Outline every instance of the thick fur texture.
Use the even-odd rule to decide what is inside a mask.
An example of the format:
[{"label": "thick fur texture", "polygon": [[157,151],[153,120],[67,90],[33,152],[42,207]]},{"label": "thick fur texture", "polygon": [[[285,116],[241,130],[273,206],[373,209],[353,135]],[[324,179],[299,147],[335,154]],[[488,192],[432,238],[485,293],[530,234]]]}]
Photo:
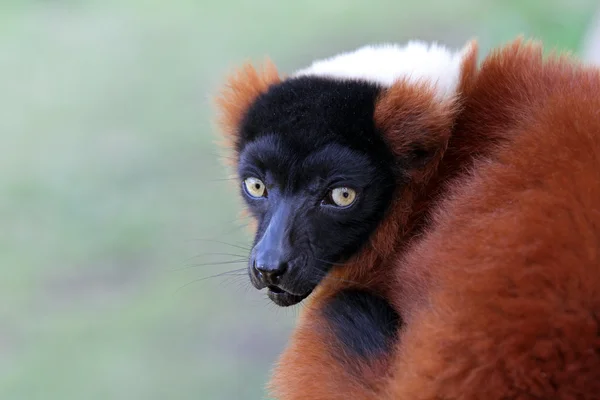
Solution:
[{"label": "thick fur texture", "polygon": [[408,320],[399,340],[389,399],[600,399],[600,119],[600,75],[597,69],[585,68],[570,58],[553,56],[544,62],[540,45],[516,42],[490,55],[482,67],[479,80],[457,128],[464,133],[475,132],[482,136],[497,131],[509,132],[513,139],[491,160],[477,164],[472,173],[454,186],[452,193],[437,212],[433,226],[420,242],[398,264],[396,286],[404,287],[410,282],[420,282],[413,291],[425,293],[427,306],[414,304],[413,294],[394,297],[395,309],[412,311],[404,314]]}]

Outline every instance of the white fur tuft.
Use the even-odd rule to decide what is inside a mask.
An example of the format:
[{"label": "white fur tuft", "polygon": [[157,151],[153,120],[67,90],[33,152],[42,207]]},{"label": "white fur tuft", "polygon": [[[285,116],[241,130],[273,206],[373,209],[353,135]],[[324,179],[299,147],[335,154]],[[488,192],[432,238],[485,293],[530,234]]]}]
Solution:
[{"label": "white fur tuft", "polygon": [[353,51],[344,53],[325,59],[316,61],[310,66],[295,73],[294,76],[315,76],[328,77],[336,79],[346,79],[361,80],[376,83],[386,87],[392,86],[398,79],[407,79],[409,83],[426,82],[435,85],[437,96],[441,99],[446,99],[453,96],[456,92],[460,77],[462,61],[469,48],[455,52],[435,43],[428,44],[420,41],[410,41],[405,45],[385,44],[365,46]]}]

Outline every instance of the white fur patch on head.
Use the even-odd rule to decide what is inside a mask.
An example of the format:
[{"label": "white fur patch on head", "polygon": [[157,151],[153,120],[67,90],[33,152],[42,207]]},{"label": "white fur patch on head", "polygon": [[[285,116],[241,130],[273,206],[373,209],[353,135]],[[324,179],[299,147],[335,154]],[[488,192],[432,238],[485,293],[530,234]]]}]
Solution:
[{"label": "white fur patch on head", "polygon": [[410,83],[426,82],[435,85],[437,96],[441,99],[446,99],[455,95],[460,78],[462,62],[470,47],[454,52],[443,46],[434,43],[428,44],[421,41],[410,41],[404,46],[393,44],[385,44],[364,46],[354,51],[344,53],[325,59],[316,61],[310,66],[297,72],[292,76],[312,76],[329,77],[335,79],[346,79],[359,80],[376,83],[386,87],[392,86],[398,80],[405,79]]}]

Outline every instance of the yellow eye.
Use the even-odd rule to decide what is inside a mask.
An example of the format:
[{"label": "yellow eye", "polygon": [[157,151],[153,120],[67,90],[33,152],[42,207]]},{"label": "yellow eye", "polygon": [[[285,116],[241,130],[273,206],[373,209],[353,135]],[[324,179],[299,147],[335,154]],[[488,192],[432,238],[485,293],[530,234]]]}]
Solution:
[{"label": "yellow eye", "polygon": [[245,180],[244,183],[246,190],[250,196],[257,198],[264,197],[266,190],[264,183],[258,178],[250,177]]},{"label": "yellow eye", "polygon": [[334,204],[339,207],[346,207],[351,205],[354,201],[356,197],[356,193],[353,189],[345,187],[341,187],[331,190],[331,198]]}]

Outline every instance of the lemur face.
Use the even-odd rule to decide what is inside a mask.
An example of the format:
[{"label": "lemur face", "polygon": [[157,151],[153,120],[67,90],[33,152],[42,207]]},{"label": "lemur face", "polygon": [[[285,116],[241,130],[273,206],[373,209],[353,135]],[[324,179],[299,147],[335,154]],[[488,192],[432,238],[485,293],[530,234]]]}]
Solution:
[{"label": "lemur face", "polygon": [[381,89],[378,85],[359,81],[336,81],[313,77],[297,77],[273,86],[251,106],[240,128],[238,172],[242,195],[258,223],[253,249],[249,258],[248,270],[252,284],[258,289],[267,289],[269,298],[282,307],[296,304],[308,296],[333,265],[344,261],[350,256],[360,250],[384,215],[397,182],[392,172],[393,158],[374,122],[373,116],[376,97]]},{"label": "lemur face", "polygon": [[257,223],[253,247],[249,256],[248,269],[252,284],[258,289],[267,289],[270,299],[280,306],[290,306],[305,299],[332,268],[357,255],[373,235],[400,189],[424,182],[439,161],[448,142],[456,107],[456,94],[463,68],[475,62],[475,49],[468,46],[456,54],[440,46],[414,42],[403,47],[393,45],[369,46],[317,62],[285,79],[281,79],[272,65],[260,73],[249,65],[231,77],[218,102],[223,115],[221,122],[229,146],[234,151],[241,194]]}]

